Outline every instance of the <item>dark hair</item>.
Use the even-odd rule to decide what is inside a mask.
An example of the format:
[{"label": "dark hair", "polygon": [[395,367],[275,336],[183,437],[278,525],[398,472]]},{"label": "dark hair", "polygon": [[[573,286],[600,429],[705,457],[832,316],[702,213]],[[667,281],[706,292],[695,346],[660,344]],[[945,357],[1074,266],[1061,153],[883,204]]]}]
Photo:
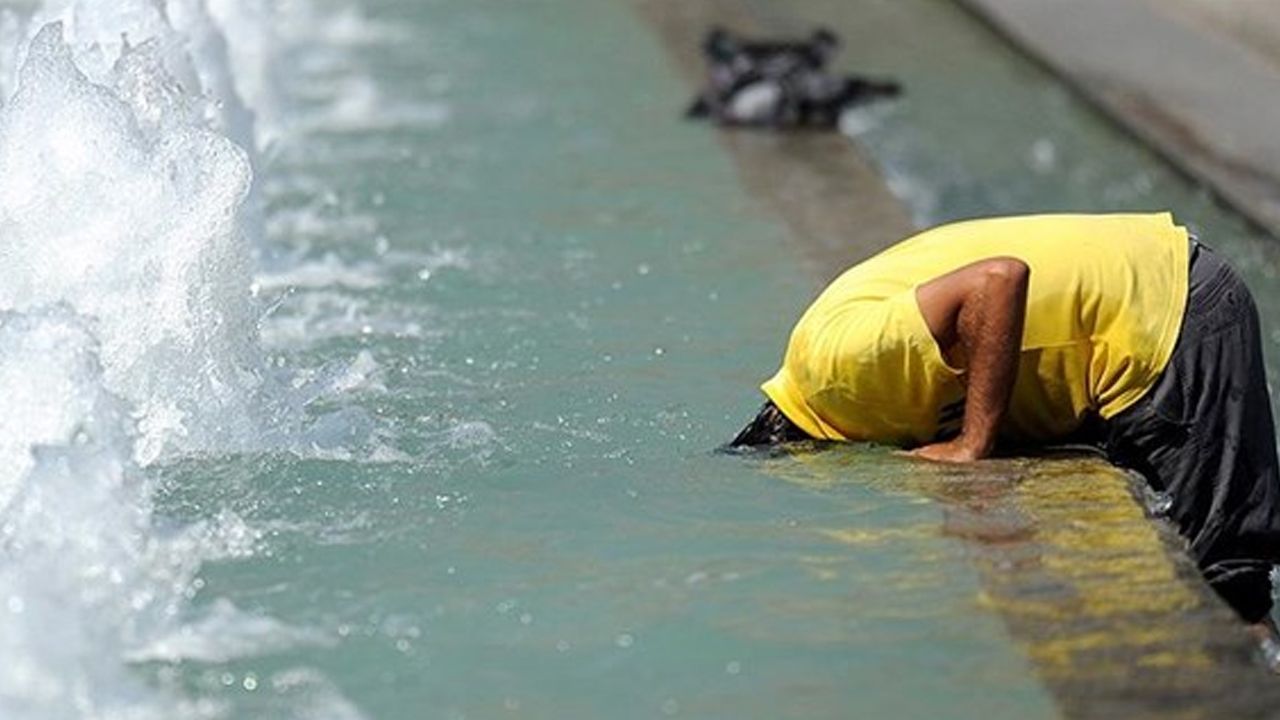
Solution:
[{"label": "dark hair", "polygon": [[729,447],[772,445],[809,439],[810,436],[783,414],[772,401],[767,401],[752,421],[747,424],[729,443]]}]

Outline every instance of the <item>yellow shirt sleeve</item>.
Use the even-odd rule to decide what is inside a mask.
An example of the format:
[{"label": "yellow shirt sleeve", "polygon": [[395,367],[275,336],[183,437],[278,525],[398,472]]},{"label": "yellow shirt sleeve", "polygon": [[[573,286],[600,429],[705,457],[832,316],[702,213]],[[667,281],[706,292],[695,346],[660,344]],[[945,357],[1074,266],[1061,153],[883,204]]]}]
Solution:
[{"label": "yellow shirt sleeve", "polygon": [[793,341],[782,370],[762,388],[786,415],[814,437],[841,440],[873,440],[907,445],[928,442],[940,432],[941,400],[953,400],[962,396],[957,372],[948,366],[921,313],[913,286],[882,300],[851,302],[807,318],[796,330],[807,335],[801,342]]}]

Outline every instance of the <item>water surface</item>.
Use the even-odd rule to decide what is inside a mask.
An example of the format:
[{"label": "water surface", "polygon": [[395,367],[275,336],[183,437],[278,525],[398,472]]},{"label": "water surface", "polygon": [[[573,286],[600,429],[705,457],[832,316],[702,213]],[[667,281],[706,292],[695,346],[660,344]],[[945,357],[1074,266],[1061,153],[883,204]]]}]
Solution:
[{"label": "water surface", "polygon": [[[1215,616],[1132,501],[1124,478],[1092,460],[1005,460],[962,471],[908,461],[883,448],[802,446],[789,453],[734,455],[715,452],[759,404],[754,388],[777,364],[787,330],[820,281],[792,249],[782,222],[745,191],[712,131],[676,119],[689,89],[628,3],[543,0],[512,7],[460,0],[209,2],[207,23],[122,0],[118,6],[48,3],[46,16],[76,12],[68,40],[87,82],[124,82],[102,45],[119,41],[121,17],[160,40],[160,63],[192,62],[202,88],[227,78],[235,93],[197,113],[181,102],[128,104],[134,119],[102,124],[124,150],[77,165],[151,179],[150,152],[196,127],[241,145],[253,185],[194,151],[183,157],[225,195],[159,185],[158,196],[66,197],[51,205],[97,220],[126,205],[134,222],[216,196],[221,224],[188,257],[159,230],[149,245],[103,221],[101,238],[120,243],[105,284],[89,292],[53,260],[41,260],[69,309],[5,305],[24,317],[2,325],[23,343],[70,337],[49,382],[89,408],[36,437],[49,405],[32,399],[11,429],[17,459],[38,443],[56,448],[13,481],[23,502],[5,511],[7,563],[0,584],[15,619],[0,642],[17,669],[0,673],[0,704],[12,717],[880,717],[1050,717],[1076,707],[1060,690],[1095,691],[1130,665],[1182,669],[1202,677],[1162,696],[1193,703],[1236,647],[1178,631],[1177,620]],[[1009,210],[1170,207],[1248,269],[1266,317],[1279,300],[1265,292],[1275,251],[941,2],[857,3],[858,13],[808,0],[793,12],[829,14],[849,39],[846,60],[902,77],[909,100],[851,125],[922,222]],[[208,356],[167,355],[171,336],[218,337],[228,325],[251,328]],[[138,257],[149,248],[172,275],[173,304],[151,303]],[[91,128],[101,107],[66,68],[35,79],[55,91],[69,82]],[[32,211],[23,232],[58,247],[79,237]],[[15,353],[8,388],[28,385],[52,364]],[[45,486],[88,498],[72,516],[38,500]],[[173,331],[140,349],[124,340],[170,316]],[[213,39],[193,61],[168,27]],[[126,517],[127,522],[49,530],[64,518]],[[225,392],[227,408],[202,403],[195,379]],[[62,147],[32,119],[28,147]],[[213,305],[221,314],[188,318],[176,309]],[[122,287],[134,306],[97,301]],[[101,550],[113,536],[131,541],[119,552]],[[164,77],[142,63],[135,81]],[[15,48],[35,33],[14,25]]]}]

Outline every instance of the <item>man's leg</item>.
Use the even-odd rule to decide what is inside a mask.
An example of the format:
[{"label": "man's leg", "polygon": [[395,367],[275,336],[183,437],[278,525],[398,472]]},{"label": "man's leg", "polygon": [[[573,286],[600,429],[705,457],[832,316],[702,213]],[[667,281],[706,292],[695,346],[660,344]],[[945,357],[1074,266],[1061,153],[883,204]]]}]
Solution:
[{"label": "man's leg", "polygon": [[1270,571],[1280,552],[1280,484],[1273,423],[1262,358],[1258,316],[1252,297],[1239,277],[1222,259],[1202,247],[1193,256],[1188,306],[1175,352],[1159,381],[1144,398],[1111,421],[1107,449],[1116,463],[1139,470],[1156,490],[1168,495],[1168,516],[1180,530],[1210,585],[1249,623],[1261,622],[1271,609]]}]

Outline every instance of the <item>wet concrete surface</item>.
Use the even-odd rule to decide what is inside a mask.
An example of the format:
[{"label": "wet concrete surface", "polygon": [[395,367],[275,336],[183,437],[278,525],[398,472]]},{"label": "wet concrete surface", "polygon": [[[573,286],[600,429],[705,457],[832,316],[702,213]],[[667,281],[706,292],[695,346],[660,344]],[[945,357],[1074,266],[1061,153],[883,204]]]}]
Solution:
[{"label": "wet concrete surface", "polygon": [[[1274,718],[1280,705],[1280,682],[1260,668],[1259,652],[1244,628],[1204,584],[1172,527],[1147,516],[1133,478],[1096,457],[1066,451],[1041,457],[992,460],[968,466],[946,466],[923,463],[911,475],[882,474],[877,489],[918,494],[938,503],[942,510],[940,533],[966,543],[983,591],[976,602],[998,615],[1024,652],[1065,718]],[[790,481],[827,488],[853,482],[859,457],[832,452],[807,459],[804,474],[791,474]],[[853,526],[827,532],[852,548],[880,539],[875,531]]]},{"label": "wet concrete surface", "polygon": [[1275,131],[1280,114],[1280,19],[1272,4],[1239,0],[1211,3],[1182,0],[1078,0],[1068,3],[1045,0],[957,0],[1031,55],[1051,68],[1123,125],[1164,154],[1170,162],[1208,186],[1245,215],[1275,235],[1280,234],[1280,134]]},{"label": "wet concrete surface", "polygon": [[947,485],[950,505],[944,531],[969,539],[989,603],[1002,616],[1012,635],[1023,643],[1043,682],[1051,689],[1065,716],[1084,718],[1273,718],[1280,707],[1280,683],[1259,669],[1259,651],[1228,609],[1207,590],[1172,526],[1151,520],[1134,500],[1135,480],[1100,460],[1081,459],[1030,462],[991,482]]},{"label": "wet concrete surface", "polygon": [[1236,43],[1253,52],[1262,60],[1280,67],[1280,12],[1273,0],[1214,0],[1210,2],[1203,0],[1162,0],[1157,8],[1180,17],[1204,31],[1224,35],[1228,41]]}]

